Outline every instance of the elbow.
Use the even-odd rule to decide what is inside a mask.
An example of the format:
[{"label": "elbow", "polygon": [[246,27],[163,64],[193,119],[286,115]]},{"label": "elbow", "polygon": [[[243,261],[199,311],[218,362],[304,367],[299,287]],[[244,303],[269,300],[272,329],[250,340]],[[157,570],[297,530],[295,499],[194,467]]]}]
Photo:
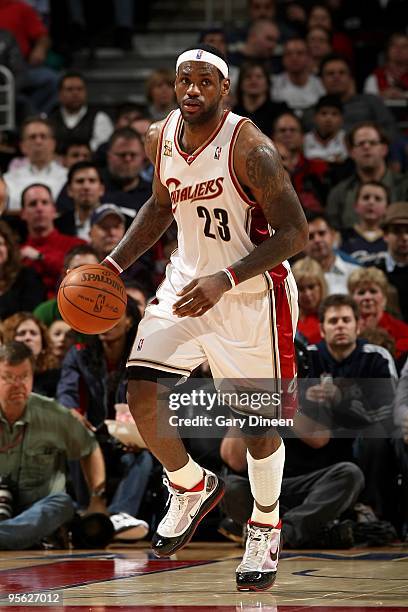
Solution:
[{"label": "elbow", "polygon": [[308,244],[309,238],[309,230],[308,225],[305,216],[300,223],[298,228],[298,232],[297,249],[296,253],[298,253],[305,250]]}]

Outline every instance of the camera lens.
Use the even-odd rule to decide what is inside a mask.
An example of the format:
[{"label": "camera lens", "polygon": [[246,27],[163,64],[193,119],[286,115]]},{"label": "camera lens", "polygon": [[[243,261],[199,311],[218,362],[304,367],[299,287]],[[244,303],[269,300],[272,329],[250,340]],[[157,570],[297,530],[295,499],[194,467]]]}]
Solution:
[{"label": "camera lens", "polygon": [[11,518],[13,514],[13,498],[11,493],[9,489],[5,487],[1,486],[0,491],[0,521],[6,520]]}]

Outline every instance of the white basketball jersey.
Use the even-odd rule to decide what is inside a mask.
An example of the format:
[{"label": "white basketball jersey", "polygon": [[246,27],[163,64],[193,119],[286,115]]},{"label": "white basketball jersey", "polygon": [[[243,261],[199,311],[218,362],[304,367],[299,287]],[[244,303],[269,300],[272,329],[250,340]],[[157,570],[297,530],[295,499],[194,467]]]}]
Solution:
[{"label": "white basketball jersey", "polygon": [[[180,111],[176,110],[169,115],[162,129],[157,152],[156,168],[159,179],[170,193],[173,212],[178,228],[178,249],[171,255],[171,282],[178,290],[194,278],[212,274],[233,264],[247,255],[260,243],[271,235],[271,230],[259,205],[248,197],[237,180],[233,166],[233,150],[239,132],[243,124],[249,120],[229,112],[225,112],[218,126],[210,137],[191,156],[182,151],[180,145],[183,121]],[[232,292],[260,292],[272,287],[272,282],[278,283],[285,279],[290,265],[285,262],[271,271],[252,278],[238,285]]]}]

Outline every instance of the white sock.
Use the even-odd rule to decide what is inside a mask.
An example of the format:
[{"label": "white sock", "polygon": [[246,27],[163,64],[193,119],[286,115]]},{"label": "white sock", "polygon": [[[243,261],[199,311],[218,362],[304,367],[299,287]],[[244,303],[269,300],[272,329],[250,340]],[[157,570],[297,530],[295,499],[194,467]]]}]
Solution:
[{"label": "white sock", "polygon": [[188,462],[180,469],[173,471],[165,470],[171,483],[181,488],[189,490],[195,487],[203,479],[204,475],[203,469],[188,455]]},{"label": "white sock", "polygon": [[[252,494],[256,502],[262,506],[270,506],[274,504],[278,501],[280,495],[285,457],[285,449],[283,439],[278,449],[271,455],[262,459],[254,459],[247,450],[248,472]],[[265,513],[258,509],[255,503],[251,517],[251,521],[275,526],[279,523],[279,501],[272,512]]]}]

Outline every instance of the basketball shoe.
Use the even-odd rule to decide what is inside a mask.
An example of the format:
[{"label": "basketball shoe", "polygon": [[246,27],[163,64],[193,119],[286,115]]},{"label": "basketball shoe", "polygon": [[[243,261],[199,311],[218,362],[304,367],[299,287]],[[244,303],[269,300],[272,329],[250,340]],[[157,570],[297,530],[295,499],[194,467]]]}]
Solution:
[{"label": "basketball shoe", "polygon": [[245,553],[242,561],[236,570],[236,582],[238,591],[263,591],[273,586],[276,578],[280,548],[281,522],[275,527],[268,526],[249,521]]},{"label": "basketball shoe", "polygon": [[180,491],[165,478],[164,482],[169,490],[168,511],[158,526],[157,530],[152,539],[152,549],[155,555],[160,557],[172,555],[190,541],[198,525],[204,517],[220,500],[224,496],[225,483],[213,473],[204,469],[204,476],[201,482],[192,489],[185,491]]}]

